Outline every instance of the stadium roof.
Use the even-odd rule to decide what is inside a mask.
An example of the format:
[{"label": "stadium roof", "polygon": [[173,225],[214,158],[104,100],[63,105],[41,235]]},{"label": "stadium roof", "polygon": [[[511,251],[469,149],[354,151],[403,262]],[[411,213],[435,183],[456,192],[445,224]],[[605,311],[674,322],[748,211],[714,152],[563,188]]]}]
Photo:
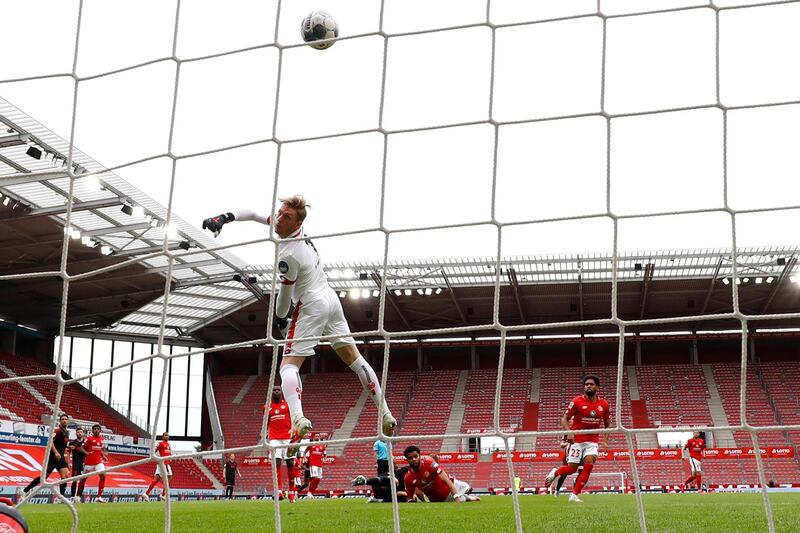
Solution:
[{"label": "stadium roof", "polygon": [[[164,242],[176,253],[164,335],[172,340],[204,344],[226,344],[264,337],[272,274],[272,265],[248,266],[227,249],[196,253],[216,246],[213,239],[173,214],[167,228],[168,209],[77,149],[73,153],[74,170],[98,174],[75,180],[71,229],[66,230],[66,204],[70,183],[64,168],[70,144],[0,98],[0,120],[6,128],[0,139],[0,218],[3,222],[1,276],[40,272],[41,278],[0,280],[0,314],[8,319],[53,333],[57,331],[62,287],[58,274],[64,232],[72,231],[67,272],[74,276],[118,265],[90,277],[74,279],[70,286],[67,325],[72,333],[120,338],[154,338],[159,332],[168,259],[160,252]],[[539,324],[610,318],[613,260],[610,253],[504,257],[500,263],[499,319],[504,325]],[[617,264],[619,317],[628,319],[725,313],[731,310],[732,251],[728,249],[620,252]],[[385,274],[388,291],[384,328],[392,332],[492,324],[497,262],[495,257],[390,262]],[[742,310],[747,313],[800,311],[799,291],[787,282],[796,271],[800,247],[762,247],[737,250],[738,276],[749,281],[740,285]],[[377,330],[378,300],[372,294],[380,288],[384,270],[380,262],[329,263],[325,271],[342,300],[353,331]],[[582,330],[610,330],[604,325]]]}]

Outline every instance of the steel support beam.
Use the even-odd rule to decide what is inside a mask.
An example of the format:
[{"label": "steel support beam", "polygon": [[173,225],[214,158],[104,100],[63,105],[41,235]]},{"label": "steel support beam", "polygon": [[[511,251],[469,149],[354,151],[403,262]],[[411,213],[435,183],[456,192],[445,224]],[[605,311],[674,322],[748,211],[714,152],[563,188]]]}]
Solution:
[{"label": "steel support beam", "polygon": [[723,258],[720,258],[717,264],[713,275],[709,283],[704,300],[703,304],[700,311],[700,315],[705,314],[711,299],[712,294],[720,271],[723,264]]},{"label": "steel support beam", "polygon": [[[386,299],[396,312],[407,329],[413,329],[409,321],[400,307],[394,294],[387,287],[386,294]],[[371,273],[371,277],[376,284],[378,289],[380,290],[382,283],[382,278],[378,272],[373,270]]]},{"label": "steel support beam", "polygon": [[459,302],[449,278],[443,268],[441,273],[448,290],[448,292],[455,307],[457,311],[463,325],[468,325],[468,322]]},{"label": "steel support beam", "polygon": [[651,263],[647,263],[645,266],[639,310],[639,320],[643,319],[645,314],[648,294],[651,281],[652,281],[655,264]]},{"label": "steel support beam", "polygon": [[508,275],[511,285],[513,289],[515,299],[517,307],[521,320],[523,324],[527,324],[528,322],[527,318],[522,302],[518,280],[515,269],[510,267],[508,270]]}]

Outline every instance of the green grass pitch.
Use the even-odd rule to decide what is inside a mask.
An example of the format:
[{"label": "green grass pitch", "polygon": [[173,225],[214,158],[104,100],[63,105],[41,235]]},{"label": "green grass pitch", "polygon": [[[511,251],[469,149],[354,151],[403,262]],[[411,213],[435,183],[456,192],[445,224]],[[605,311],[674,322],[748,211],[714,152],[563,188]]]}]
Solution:
[{"label": "green grass pitch", "polygon": [[[760,494],[673,494],[643,496],[649,531],[671,533],[710,531],[743,533],[768,531]],[[634,495],[585,495],[583,504],[569,504],[566,497],[541,496],[520,496],[521,515],[525,532],[635,532],[639,530]],[[392,532],[391,504],[366,504],[364,499],[304,500],[293,504],[281,502],[283,532]],[[480,502],[464,504],[400,504],[400,520],[403,531],[414,532],[474,531],[483,533],[514,531],[514,516],[511,496],[488,496]],[[273,502],[269,500],[241,501],[174,502],[172,506],[172,531],[191,533],[274,532]],[[80,533],[144,533],[164,531],[164,503],[85,504],[78,505]],[[61,533],[70,531],[71,515],[64,505],[25,505],[21,509],[29,523],[32,533]],[[800,532],[800,494],[772,494],[770,498],[778,532]]]}]

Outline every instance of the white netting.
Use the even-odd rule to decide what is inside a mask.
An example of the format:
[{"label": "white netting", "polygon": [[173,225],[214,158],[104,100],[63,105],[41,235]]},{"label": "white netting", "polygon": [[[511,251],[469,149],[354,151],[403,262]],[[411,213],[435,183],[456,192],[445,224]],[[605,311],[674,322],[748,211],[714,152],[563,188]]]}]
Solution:
[{"label": "white netting", "polygon": [[[727,155],[727,124],[729,111],[772,106],[784,106],[798,101],[781,101],[735,106],[726,105],[720,97],[720,13],[726,10],[770,6],[794,3],[798,0],[738,6],[718,6],[713,2],[644,12],[604,15],[604,2],[598,1],[595,9],[579,14],[542,20],[530,20],[504,24],[491,23],[491,0],[486,1],[486,19],[479,23],[412,32],[389,34],[384,31],[385,0],[380,2],[380,21],[378,31],[364,34],[342,37],[341,40],[378,36],[384,40],[378,127],[362,131],[380,133],[384,140],[381,185],[380,230],[385,238],[383,269],[385,273],[389,262],[389,238],[391,234],[405,232],[409,229],[390,230],[385,227],[384,221],[386,182],[386,148],[389,136],[399,131],[391,131],[384,128],[384,110],[389,40],[401,36],[420,35],[448,30],[483,27],[491,30],[492,55],[491,60],[491,77],[488,102],[488,119],[456,124],[446,124],[428,127],[403,129],[404,133],[451,128],[468,125],[485,124],[491,125],[494,131],[494,151],[492,169],[492,203],[490,220],[478,223],[439,225],[420,228],[416,227],[413,231],[432,230],[456,227],[472,227],[489,223],[497,229],[497,253],[495,259],[495,273],[493,323],[488,325],[434,329],[419,331],[387,332],[384,327],[386,296],[386,276],[382,277],[377,330],[367,332],[357,332],[355,336],[381,335],[385,342],[382,378],[382,387],[386,390],[390,356],[390,341],[397,338],[444,333],[469,332],[490,329],[497,331],[500,336],[500,352],[494,402],[493,435],[503,439],[506,451],[510,451],[509,440],[512,436],[502,431],[500,424],[500,400],[506,352],[506,339],[509,334],[517,331],[597,325],[614,325],[619,330],[619,345],[616,384],[615,426],[606,432],[620,432],[625,435],[630,458],[641,531],[647,531],[647,523],[639,488],[639,480],[632,437],[637,433],[653,432],[657,429],[633,429],[624,427],[621,422],[622,407],[620,402],[622,398],[624,336],[627,329],[637,326],[685,322],[699,322],[722,319],[736,319],[741,325],[741,361],[740,406],[741,425],[726,427],[694,427],[693,430],[746,430],[751,434],[755,450],[760,448],[757,432],[778,429],[800,429],[796,426],[753,427],[747,421],[746,412],[747,400],[746,396],[748,321],[756,318],[760,321],[798,318],[798,314],[747,315],[741,311],[739,300],[737,256],[737,215],[773,211],[780,209],[798,209],[800,206],[741,210],[732,209],[728,203]],[[539,219],[533,218],[523,222],[527,224],[557,221],[599,219],[610,220],[613,224],[614,243],[613,251],[611,295],[611,314],[609,319],[576,321],[566,323],[544,324],[527,324],[508,326],[501,324],[499,316],[499,302],[501,279],[501,254],[502,230],[507,224],[501,223],[495,215],[497,180],[497,156],[499,129],[502,125],[551,121],[579,117],[600,117],[606,121],[606,202],[605,211],[595,215],[573,216]],[[75,136],[75,121],[78,114],[78,95],[82,82],[114,75],[158,62],[173,62],[176,68],[173,92],[168,149],[167,153],[140,159],[110,169],[125,167],[167,155],[172,160],[172,179],[169,196],[169,207],[173,206],[173,198],[176,163],[180,159],[229,150],[253,144],[274,143],[277,149],[277,160],[273,192],[272,205],[276,205],[280,171],[281,153],[283,145],[288,142],[301,142],[309,139],[280,140],[276,135],[277,117],[281,102],[280,89],[284,50],[306,45],[281,45],[278,41],[278,31],[281,15],[281,2],[278,1],[275,22],[275,32],[273,42],[241,50],[235,50],[184,60],[180,59],[176,54],[180,13],[180,1],[176,13],[171,56],[88,77],[81,77],[76,74],[84,2],[80,2],[72,69],[69,73],[4,80],[4,82],[16,82],[58,77],[68,77],[74,81],[74,88],[69,157],[65,171],[53,171],[32,173],[43,180],[69,176],[69,203],[66,215],[66,227],[70,227],[75,180],[79,177],[84,178],[88,174],[76,175],[72,167],[73,143]],[[733,245],[733,275],[734,281],[731,285],[734,311],[728,313],[643,320],[624,320],[619,317],[617,306],[618,286],[617,268],[618,248],[618,225],[620,220],[649,218],[657,216],[708,213],[716,212],[730,215],[730,228]],[[724,206],[720,208],[674,210],[665,212],[630,215],[616,215],[611,208],[611,187],[612,181],[611,154],[613,149],[612,138],[612,120],[619,118],[662,114],[701,109],[712,109],[721,111],[723,123],[723,186]],[[606,106],[607,38],[608,20],[636,16],[673,13],[690,10],[711,10],[715,19],[715,102],[703,105],[693,105],[618,114],[609,113]],[[494,81],[496,53],[496,31],[506,27],[548,23],[583,18],[596,18],[602,21],[602,42],[599,110],[585,113],[567,114],[532,120],[498,121],[495,117]],[[277,86],[270,138],[181,156],[176,156],[172,151],[176,109],[183,65],[189,62],[201,61],[261,48],[272,48],[277,50]],[[257,344],[271,345],[275,354],[284,341],[274,338],[268,330],[264,337],[233,345],[170,356],[164,352],[164,334],[175,256],[168,248],[166,237],[162,254],[168,259],[161,319],[161,326],[157,341],[158,349],[152,356],[136,360],[135,364],[151,359],[161,359],[165,364],[170,358],[217,351],[227,348]],[[89,272],[76,276],[70,276],[67,272],[69,239],[65,236],[61,256],[61,265],[58,272],[52,272],[6,276],[0,276],[0,280],[20,279],[58,275],[63,281],[60,330],[61,339],[56,362],[57,370],[63,368],[64,337],[70,281],[87,278],[100,273],[112,271],[137,261],[136,259],[115,266]],[[0,384],[15,381],[38,379],[52,379],[57,382],[54,415],[58,414],[65,385],[84,380],[120,368],[133,365],[132,361],[100,372],[74,379],[64,380],[59,373],[49,376],[27,376],[0,380]],[[755,457],[762,489],[764,507],[770,531],[774,531],[774,522],[767,492],[763,464],[760,455],[756,452]],[[392,442],[400,438],[407,440],[417,439],[422,440],[470,436],[458,434],[439,435],[407,435],[387,439],[390,457]],[[153,423],[153,446],[155,442],[155,429],[158,425],[168,374],[164,372],[161,379],[158,402]],[[513,500],[516,531],[523,531],[518,495],[514,489]],[[151,445],[151,457],[109,469],[112,470],[141,463],[156,462],[162,467],[164,459],[154,455]],[[263,443],[223,451],[227,452],[240,452],[270,448]],[[535,431],[518,433],[512,437],[561,434],[560,431]],[[171,505],[168,499],[165,506],[166,520],[165,531],[171,531]],[[274,384],[278,358],[273,356],[269,382],[270,389]],[[400,531],[399,511],[396,502],[393,506],[394,531]],[[514,487],[514,465],[508,453],[509,486]],[[276,499],[275,504],[275,524],[277,531],[281,531],[281,515]],[[359,439],[329,440],[333,444],[361,441],[371,441],[373,436]],[[68,503],[73,516],[73,531],[77,531],[78,517],[73,505]],[[0,179],[0,187],[4,180],[31,176],[31,174],[13,174]],[[209,452],[176,455],[171,458],[203,456]],[[341,137],[348,134],[334,134],[316,137],[316,139]],[[277,242],[271,227],[269,237],[261,241]],[[270,308],[267,324],[273,324],[274,309]],[[323,237],[360,233],[356,231],[325,235]],[[273,484],[277,483],[277,473],[273,464],[272,470]],[[51,436],[55,426],[56,416],[53,416],[50,428]],[[380,415],[376,421],[376,430],[380,434]],[[273,277],[272,288],[274,293],[277,282]],[[51,483],[44,483],[39,487],[52,487]],[[277,263],[277,247],[273,263]],[[220,246],[220,250],[231,246]],[[200,251],[182,255],[187,256]],[[210,453],[219,454],[219,450]],[[74,479],[88,477],[84,475]]]}]

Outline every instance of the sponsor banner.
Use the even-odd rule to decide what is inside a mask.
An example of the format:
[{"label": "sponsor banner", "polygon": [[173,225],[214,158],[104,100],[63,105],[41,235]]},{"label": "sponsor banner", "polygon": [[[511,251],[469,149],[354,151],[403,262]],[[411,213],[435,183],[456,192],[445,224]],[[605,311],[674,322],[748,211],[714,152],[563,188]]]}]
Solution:
[{"label": "sponsor banner", "polygon": [[[436,454],[438,458],[438,462],[443,464],[448,463],[478,463],[479,454],[474,452],[440,452]],[[393,454],[395,465],[402,465],[406,464],[406,460],[403,454]],[[432,454],[424,454],[429,456]]]},{"label": "sponsor banner", "polygon": [[113,444],[108,444],[107,447],[109,453],[115,453],[131,455],[149,456],[149,449],[147,448],[136,446],[128,446]]},{"label": "sponsor banner", "polygon": [[[755,457],[755,449],[751,447],[744,448],[718,448],[706,449],[704,452],[704,459],[732,459],[746,457]],[[794,448],[788,447],[762,447],[760,450],[760,456],[768,458],[791,458],[795,456],[795,452]]]},{"label": "sponsor banner", "polygon": [[[239,465],[243,467],[252,467],[270,465],[271,461],[269,457],[246,457],[239,460]],[[337,456],[327,456],[323,458],[323,465],[332,465],[337,464]]]},{"label": "sponsor banner", "polygon": [[0,443],[8,443],[41,446],[45,446],[48,440],[48,436],[28,435],[24,434],[8,433],[2,432],[0,435]]},{"label": "sponsor banner", "polygon": [[[6,443],[0,443],[0,486],[17,486],[27,484],[31,478],[36,477],[40,474],[45,456],[46,449],[41,446],[36,446]],[[111,472],[106,475],[106,487],[121,488],[146,488],[151,480],[143,474],[131,468],[127,468]],[[47,481],[55,481],[59,479],[58,472],[52,472]],[[86,486],[95,486],[97,482],[95,477],[89,477]],[[106,466],[110,467],[120,464],[112,456]]]},{"label": "sponsor banner", "polygon": [[[492,429],[469,429],[464,433],[469,434],[479,435],[486,434],[493,434],[496,432]],[[507,434],[512,434],[517,432],[519,428],[513,427],[508,428],[501,428],[500,431]]]}]

